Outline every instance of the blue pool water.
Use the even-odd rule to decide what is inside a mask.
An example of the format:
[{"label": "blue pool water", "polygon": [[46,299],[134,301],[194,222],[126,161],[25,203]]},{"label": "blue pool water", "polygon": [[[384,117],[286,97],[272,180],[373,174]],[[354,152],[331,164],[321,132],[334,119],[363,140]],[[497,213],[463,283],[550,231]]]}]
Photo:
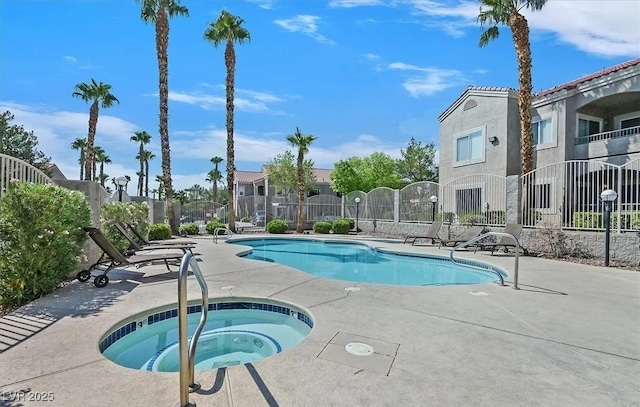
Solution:
[{"label": "blue pool water", "polygon": [[[197,345],[195,363],[195,370],[205,370],[254,362],[274,355],[292,347],[303,340],[311,331],[313,322],[307,314],[285,303],[248,301],[217,303],[212,299],[209,308],[208,318]],[[106,334],[100,342],[100,349],[104,356],[121,366],[141,370],[165,372],[179,372],[178,331],[177,309],[173,307],[150,311],[124,321]],[[190,338],[196,328],[200,318],[200,306],[190,306],[188,318],[188,334]]]},{"label": "blue pool water", "polygon": [[[410,285],[414,286],[472,284],[487,283],[499,279],[494,272],[477,270],[472,268],[454,264],[447,258],[422,256],[379,250],[365,244],[354,242],[296,238],[237,238],[227,243],[249,246],[253,248],[250,252],[240,253],[244,258],[270,262],[286,265],[316,276],[349,281],[396,285]],[[483,268],[492,268],[492,266],[476,262],[472,263]]]}]

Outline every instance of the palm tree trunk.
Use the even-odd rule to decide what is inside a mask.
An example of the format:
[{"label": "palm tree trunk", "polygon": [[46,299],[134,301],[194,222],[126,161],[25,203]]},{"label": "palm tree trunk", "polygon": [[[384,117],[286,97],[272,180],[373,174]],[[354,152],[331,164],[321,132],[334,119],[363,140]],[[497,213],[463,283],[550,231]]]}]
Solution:
[{"label": "palm tree trunk", "polygon": [[529,40],[529,28],[526,18],[519,13],[515,12],[510,15],[509,24],[513,34],[513,38],[517,55],[519,74],[519,109],[521,129],[521,158],[522,162],[521,173],[523,175],[533,170],[533,140],[531,108],[532,94],[532,77],[531,73],[532,63],[531,52]]},{"label": "palm tree trunk", "polygon": [[84,175],[85,157],[85,148],[83,147],[81,147],[80,152],[80,161],[79,159],[80,167],[80,178],[78,179],[82,180],[84,179]]},{"label": "palm tree trunk", "polygon": [[87,140],[87,144],[85,156],[85,169],[84,180],[93,180],[94,173],[92,172],[95,160],[94,145],[98,119],[99,111],[98,101],[96,99],[92,104],[90,108],[89,121],[89,126]]},{"label": "palm tree trunk", "polygon": [[298,211],[297,229],[297,233],[304,233],[304,222],[303,215],[305,192],[304,174],[303,170],[304,158],[302,148],[299,148],[297,160],[297,167],[298,189],[299,200]]},{"label": "palm tree trunk", "polygon": [[144,149],[142,141],[140,144],[139,152],[140,174],[138,181],[138,189],[137,189],[139,196],[143,196],[144,175]]},{"label": "palm tree trunk", "polygon": [[228,201],[227,205],[228,211],[228,226],[231,231],[235,233],[235,226],[234,189],[234,177],[235,173],[234,158],[234,85],[235,63],[236,63],[233,42],[227,41],[225,52],[226,78],[226,117],[227,139],[227,177]]},{"label": "palm tree trunk", "polygon": [[100,165],[99,176],[100,184],[103,188],[105,186],[104,183],[104,162],[101,162]]},{"label": "palm tree trunk", "polygon": [[148,199],[149,193],[149,164],[148,160],[145,160],[145,195]]},{"label": "palm tree trunk", "polygon": [[155,25],[156,31],[156,43],[159,72],[159,131],[161,144],[162,162],[162,167],[164,179],[165,198],[169,221],[173,234],[178,235],[178,227],[173,210],[173,200],[171,172],[170,151],[168,124],[168,55],[169,23],[165,8],[159,7]]}]

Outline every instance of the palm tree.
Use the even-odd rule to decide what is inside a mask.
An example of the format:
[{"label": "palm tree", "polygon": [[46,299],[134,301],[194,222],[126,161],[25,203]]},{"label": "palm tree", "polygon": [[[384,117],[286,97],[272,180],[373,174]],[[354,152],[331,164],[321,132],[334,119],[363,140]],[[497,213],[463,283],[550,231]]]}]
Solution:
[{"label": "palm tree", "polygon": [[292,146],[298,148],[297,163],[298,199],[299,197],[297,228],[297,233],[303,233],[304,231],[303,205],[305,196],[306,188],[304,166],[304,155],[309,152],[309,145],[317,138],[312,135],[305,135],[300,132],[299,128],[296,128],[296,132],[292,135],[287,136],[286,139],[290,142]]},{"label": "palm tree", "polygon": [[100,163],[98,180],[99,180],[101,186],[105,187],[105,180],[109,177],[104,172],[104,164],[108,164],[112,162],[110,158],[101,147],[95,145],[94,149],[95,155],[95,161]]},{"label": "palm tree", "polygon": [[138,186],[137,190],[139,196],[143,196],[144,178],[144,145],[150,143],[152,137],[145,131],[139,131],[134,133],[134,136],[131,136],[130,140],[136,142],[140,143],[139,147],[139,151],[137,155],[136,154],[136,159],[139,160],[140,168],[139,175],[138,182]]},{"label": "palm tree", "polygon": [[106,109],[112,107],[114,103],[119,103],[119,101],[111,92],[111,85],[101,82],[97,82],[92,78],[90,83],[80,83],[75,86],[75,90],[72,94],[73,97],[78,97],[87,102],[91,102],[89,117],[89,123],[85,159],[85,169],[84,180],[91,180],[96,176],[92,170],[94,166],[94,149],[95,137],[99,113],[99,105]]},{"label": "palm tree", "polygon": [[162,193],[165,187],[164,175],[156,175],[155,180],[159,184],[158,189],[158,199],[161,200],[162,200]]},{"label": "palm tree", "polygon": [[154,153],[150,151],[144,149],[143,154],[143,159],[145,168],[144,169],[145,184],[144,189],[145,196],[148,198],[149,194],[149,161],[156,157]]},{"label": "palm tree", "polygon": [[82,138],[77,138],[72,144],[72,149],[81,151],[80,152],[79,164],[80,166],[80,175],[78,179],[83,180],[84,169],[86,148],[87,144],[86,139]]},{"label": "palm tree", "polygon": [[217,202],[218,188],[218,183],[221,179],[222,176],[219,170],[218,165],[224,160],[220,157],[216,156],[212,157],[210,161],[214,164],[214,169],[208,173],[208,181],[212,183],[212,199],[215,204]]},{"label": "palm tree", "polygon": [[540,11],[548,0],[481,0],[481,6],[478,21],[482,27],[490,25],[480,36],[479,43],[480,47],[484,47],[491,41],[498,38],[499,34],[498,25],[505,25],[509,27],[512,33],[515,49],[517,54],[519,75],[519,109],[521,129],[521,152],[522,166],[521,171],[523,175],[533,170],[533,141],[531,107],[532,99],[532,78],[531,74],[532,62],[529,38],[529,29],[527,19],[519,12],[524,8],[534,11]]},{"label": "palm tree", "polygon": [[166,201],[169,221],[173,234],[178,234],[179,220],[175,218],[173,207],[170,150],[168,123],[168,66],[169,18],[176,16],[188,16],[188,9],[180,4],[180,0],[138,0],[141,4],[141,17],[143,21],[153,23],[155,27],[156,41],[155,39],[159,73],[159,132],[161,144],[162,166]]},{"label": "palm tree", "polygon": [[158,189],[151,189],[153,190],[148,191],[152,193],[153,199],[154,201],[157,193],[158,193]]},{"label": "palm tree", "polygon": [[235,70],[236,60],[234,46],[235,41],[241,45],[246,41],[250,41],[250,33],[242,26],[244,20],[231,14],[224,9],[216,21],[209,23],[209,27],[205,30],[204,38],[212,43],[217,49],[222,43],[226,43],[225,54],[226,78],[226,118],[227,140],[227,188],[229,196],[227,209],[228,217],[228,226],[231,231],[235,232],[235,225],[234,198],[233,191],[235,170],[234,163],[234,104]]}]

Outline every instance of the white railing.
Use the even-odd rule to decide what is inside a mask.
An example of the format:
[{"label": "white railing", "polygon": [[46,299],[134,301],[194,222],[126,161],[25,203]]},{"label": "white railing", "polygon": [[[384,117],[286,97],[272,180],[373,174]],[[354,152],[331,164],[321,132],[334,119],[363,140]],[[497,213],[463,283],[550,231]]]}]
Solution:
[{"label": "white railing", "polygon": [[28,163],[15,157],[3,154],[0,154],[0,196],[5,191],[9,183],[14,180],[22,182],[28,182],[40,184],[53,184],[53,181],[42,171]]},{"label": "white railing", "polygon": [[576,138],[576,144],[584,144],[596,141],[611,139],[626,137],[636,135],[640,135],[640,126],[635,126],[627,128],[604,132]]},{"label": "white railing", "polygon": [[570,161],[553,164],[536,169],[522,177],[523,225],[531,227],[549,223],[558,225],[566,229],[589,230],[600,230],[604,228],[603,216],[603,205],[600,199],[600,193],[606,189],[614,189],[618,194],[618,199],[614,202],[611,217],[611,228],[619,232],[632,230],[638,227],[633,224],[640,219],[640,158],[620,166],[598,161]]}]

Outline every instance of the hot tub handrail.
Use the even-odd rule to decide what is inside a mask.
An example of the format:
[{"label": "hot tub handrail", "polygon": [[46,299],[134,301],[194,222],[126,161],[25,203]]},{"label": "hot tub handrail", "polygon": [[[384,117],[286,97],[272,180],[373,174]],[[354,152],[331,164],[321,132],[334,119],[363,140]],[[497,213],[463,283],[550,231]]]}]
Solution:
[{"label": "hot tub handrail", "polygon": [[[182,259],[179,271],[178,290],[179,343],[180,401],[177,407],[195,407],[195,403],[190,402],[188,392],[197,390],[201,387],[194,379],[195,353],[199,337],[206,322],[208,311],[208,288],[203,276],[197,263],[196,259],[192,253],[186,253]],[[187,277],[190,266],[201,288],[202,297],[200,321],[190,341],[188,341],[187,288]]]},{"label": "hot tub handrail", "polygon": [[488,236],[494,236],[511,238],[515,243],[516,248],[515,253],[514,278],[513,289],[518,289],[518,279],[519,259],[520,245],[518,239],[512,234],[501,232],[488,232],[456,246],[450,251],[450,258],[453,263],[464,266],[487,271],[492,271],[498,275],[502,286],[504,286],[504,279],[501,272],[490,269],[485,269],[471,265],[457,262],[454,258],[454,252],[458,249],[466,247],[483,239]]},{"label": "hot tub handrail", "polygon": [[214,229],[213,234],[213,242],[217,244],[218,237],[220,233],[218,232],[223,232],[228,235],[226,236],[229,237],[234,233],[227,227],[218,227]]}]

